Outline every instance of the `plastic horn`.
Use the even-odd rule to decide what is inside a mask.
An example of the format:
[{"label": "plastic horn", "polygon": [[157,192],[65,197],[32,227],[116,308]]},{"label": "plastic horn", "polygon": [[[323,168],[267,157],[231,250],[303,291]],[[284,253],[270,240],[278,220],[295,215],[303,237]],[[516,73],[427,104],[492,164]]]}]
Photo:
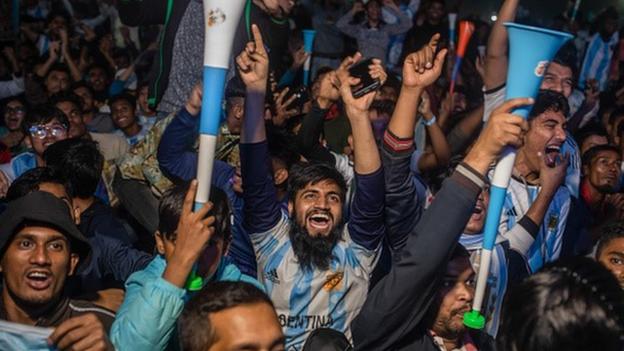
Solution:
[{"label": "plastic horn", "polygon": [[576,0],[571,17],[571,22],[574,22],[578,13],[578,11],[580,6],[581,0]]},{"label": "plastic horn", "polygon": [[[203,86],[202,103],[200,122],[200,140],[197,173],[198,188],[195,200],[195,210],[199,209],[208,202],[210,189],[216,143],[221,116],[221,102],[223,97],[226,75],[228,70],[234,37],[246,0],[203,0],[205,32],[204,44]],[[187,280],[187,290],[194,291],[201,289],[203,285],[203,279],[196,274],[195,267]]]},{"label": "plastic horn", "polygon": [[451,78],[450,90],[450,94],[453,94],[456,81],[467,46],[473,33],[475,28],[473,23],[468,21],[461,21],[459,27],[459,40],[456,55],[456,59]]},{"label": "plastic horn", "polygon": [[311,54],[313,50],[313,45],[316,32],[315,30],[303,30],[304,51],[309,54],[309,55],[304,64],[304,72],[303,70],[304,78],[304,84],[307,86],[309,82],[310,69],[311,61]]},{"label": "plastic horn", "polygon": [[448,15],[449,29],[449,45],[452,49],[453,48],[455,47],[456,35],[456,27],[457,13],[449,13]]},{"label": "plastic horn", "polygon": [[[574,36],[566,33],[510,23],[505,23],[509,34],[509,64],[507,76],[506,100],[517,98],[536,98],[544,74],[549,63],[563,44]],[[477,285],[472,310],[464,315],[464,324],[470,328],[479,329],[485,327],[485,317],[480,314],[489,273],[492,252],[498,231],[502,208],[505,198],[515,159],[515,148],[508,147],[504,152],[495,169],[491,184],[490,197],[484,232],[484,239],[477,279]],[[526,118],[530,111],[530,107],[526,106],[513,110],[513,114]]]},{"label": "plastic horn", "polygon": [[19,34],[19,30],[20,26],[19,21],[20,17],[19,15],[20,9],[19,11],[20,1],[18,0],[13,0],[12,3],[12,13],[11,17],[12,29],[14,34]]}]

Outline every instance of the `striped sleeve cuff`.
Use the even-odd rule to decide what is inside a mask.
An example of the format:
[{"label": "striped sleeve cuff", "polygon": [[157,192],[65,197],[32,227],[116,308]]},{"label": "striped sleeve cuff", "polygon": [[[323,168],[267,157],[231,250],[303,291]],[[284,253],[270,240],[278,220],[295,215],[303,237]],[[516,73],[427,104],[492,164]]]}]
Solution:
[{"label": "striped sleeve cuff", "polygon": [[485,188],[489,183],[488,179],[484,176],[462,161],[457,167],[455,171],[467,178],[478,187],[481,189]]},{"label": "striped sleeve cuff", "polygon": [[388,130],[384,134],[384,145],[391,151],[400,153],[403,152],[411,152],[414,143],[413,138],[402,138],[398,137]]}]

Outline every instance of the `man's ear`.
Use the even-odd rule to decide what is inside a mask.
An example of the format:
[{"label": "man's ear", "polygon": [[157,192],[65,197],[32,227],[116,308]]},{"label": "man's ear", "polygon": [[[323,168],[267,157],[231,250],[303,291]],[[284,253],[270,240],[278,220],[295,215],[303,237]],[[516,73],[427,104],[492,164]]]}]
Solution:
[{"label": "man's ear", "polygon": [[289,200],[288,203],[288,208],[289,216],[292,216],[294,211],[294,204],[292,200]]},{"label": "man's ear", "polygon": [[159,254],[164,255],[165,253],[165,246],[164,239],[162,235],[159,231],[156,231],[154,235],[155,239],[156,248]]},{"label": "man's ear", "polygon": [[69,269],[68,276],[70,276],[74,275],[76,268],[79,262],[79,257],[77,254],[73,253],[71,253],[70,256],[70,264]]},{"label": "man's ear", "polygon": [[287,169],[285,168],[280,168],[274,172],[274,181],[275,185],[280,185],[287,181],[289,174]]},{"label": "man's ear", "polygon": [[72,210],[73,210],[74,214],[74,221],[77,227],[80,224],[81,220],[81,212],[79,207],[78,206],[74,206]]}]

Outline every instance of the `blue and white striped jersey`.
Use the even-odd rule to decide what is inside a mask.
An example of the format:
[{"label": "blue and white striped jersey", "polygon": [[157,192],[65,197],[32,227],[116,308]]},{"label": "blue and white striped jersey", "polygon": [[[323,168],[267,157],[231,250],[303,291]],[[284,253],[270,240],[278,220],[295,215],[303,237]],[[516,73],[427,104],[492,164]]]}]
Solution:
[{"label": "blue and white striped jersey", "polygon": [[345,332],[346,337],[351,339],[350,324],[359,312],[367,296],[369,285],[369,278],[378,260],[382,245],[373,250],[369,250],[353,241],[349,235],[348,226],[344,226],[343,236],[333,248],[333,257],[329,270],[305,270],[301,268],[294,253],[289,236],[291,222],[286,211],[282,211],[282,218],[275,227],[266,232],[251,235],[258,265],[258,279],[264,286],[275,306],[280,323],[286,336],[286,350],[300,350],[311,331],[318,328],[326,327]]}]

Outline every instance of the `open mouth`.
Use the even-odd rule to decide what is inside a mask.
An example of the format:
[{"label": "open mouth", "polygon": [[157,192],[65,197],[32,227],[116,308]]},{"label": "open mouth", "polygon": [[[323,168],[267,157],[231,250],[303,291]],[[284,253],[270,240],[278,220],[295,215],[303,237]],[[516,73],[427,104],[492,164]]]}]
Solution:
[{"label": "open mouth", "polygon": [[559,145],[547,145],[545,149],[545,153],[546,161],[547,165],[553,167],[556,163],[557,159],[560,154],[561,150],[561,146]]},{"label": "open mouth", "polygon": [[27,273],[26,277],[26,281],[28,286],[35,290],[44,290],[48,288],[52,283],[52,274],[48,271],[34,270]]},{"label": "open mouth", "polygon": [[320,230],[326,230],[330,228],[332,221],[331,215],[327,213],[323,212],[312,213],[308,218],[307,221],[310,227]]}]

